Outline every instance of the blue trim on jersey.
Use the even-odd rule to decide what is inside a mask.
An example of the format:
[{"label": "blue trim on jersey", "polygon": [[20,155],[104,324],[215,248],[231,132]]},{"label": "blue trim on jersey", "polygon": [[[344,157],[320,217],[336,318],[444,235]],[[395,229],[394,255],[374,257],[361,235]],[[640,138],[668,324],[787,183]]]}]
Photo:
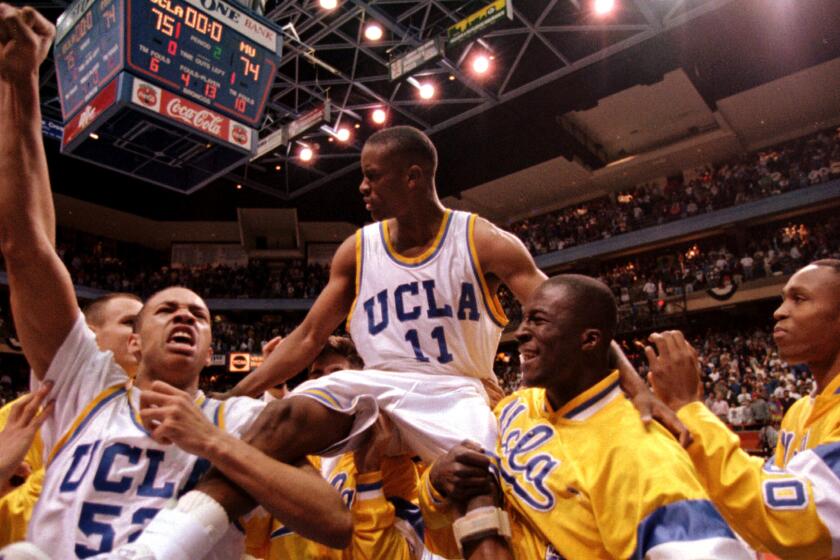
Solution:
[{"label": "blue trim on jersey", "polygon": [[217,406],[213,416],[213,422],[216,427],[218,427],[219,426],[220,414],[222,410],[222,403],[219,403]]},{"label": "blue trim on jersey", "polygon": [[574,419],[573,417],[596,403],[607,395],[620,385],[618,380],[608,386],[588,400],[573,409],[563,416],[568,419]]},{"label": "blue trim on jersey", "polygon": [[834,474],[836,477],[840,478],[840,442],[826,443],[811,449],[826,465]]},{"label": "blue trim on jersey", "polygon": [[54,462],[60,453],[72,443],[74,439],[78,436],[88,423],[102,408],[106,404],[113,400],[113,399],[126,393],[126,389],[119,389],[98,403],[86,416],[77,427],[72,434],[62,446],[62,447],[55,452],[50,460],[50,463]]},{"label": "blue trim on jersey", "polygon": [[312,398],[323,404],[323,405],[332,410],[343,411],[343,409],[339,408],[336,404],[332,403],[327,399],[319,395],[304,390],[298,393],[293,393],[293,394],[307,397]]},{"label": "blue trim on jersey", "polygon": [[395,516],[407,522],[411,526],[421,541],[424,540],[425,527],[420,508],[411,502],[397,496],[386,498],[395,507]]},{"label": "blue trim on jersey", "polygon": [[142,424],[138,422],[137,418],[138,414],[135,414],[133,407],[130,406],[130,415],[132,422],[140,431],[146,435],[151,436],[151,432],[148,431]]},{"label": "blue trim on jersey", "polygon": [[483,279],[479,277],[479,273],[473,257],[473,253],[470,247],[470,233],[469,220],[470,216],[468,216],[467,221],[466,233],[467,249],[470,263],[474,276],[479,283],[479,290],[481,293],[481,298],[484,304],[485,309],[494,324],[495,324],[503,329],[506,325],[498,321],[491,309],[483,289],[481,288]]},{"label": "blue trim on jersey", "polygon": [[357,484],[356,488],[356,492],[359,493],[369,491],[382,489],[383,483],[380,479],[380,481],[372,483],[364,484]]},{"label": "blue trim on jersey", "polygon": [[318,388],[317,390],[319,390],[326,394],[329,397],[333,399],[338,406],[341,406],[342,402],[342,400],[338,398],[331,392],[326,389],[322,388]]},{"label": "blue trim on jersey", "polygon": [[293,534],[292,530],[284,526],[282,526],[275,530],[270,533],[270,539],[278,538],[286,536]]},{"label": "blue trim on jersey", "polygon": [[735,535],[709,500],[685,500],[666,505],[659,508],[646,517],[640,524],[637,530],[637,547],[631,558],[641,560],[645,557],[649,550],[659,545],[671,542],[688,542],[711,538],[727,538],[735,540]]},{"label": "blue trim on jersey", "polygon": [[[418,263],[410,264],[398,260],[390,253],[388,242],[385,238],[384,225],[384,221],[379,223],[379,231],[381,240],[386,254],[390,260],[401,267],[412,268],[417,268],[426,264],[435,258],[441,250],[445,243],[455,212],[453,211],[448,213],[444,230],[439,242],[432,254]],[[360,282],[361,285],[361,277]]]}]

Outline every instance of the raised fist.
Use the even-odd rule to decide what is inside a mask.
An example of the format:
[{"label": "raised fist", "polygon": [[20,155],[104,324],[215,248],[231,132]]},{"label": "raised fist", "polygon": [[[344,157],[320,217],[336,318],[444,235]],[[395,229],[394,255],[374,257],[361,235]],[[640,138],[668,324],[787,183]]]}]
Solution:
[{"label": "raised fist", "polygon": [[55,28],[46,18],[31,7],[16,8],[4,3],[0,3],[0,80],[11,82],[30,79],[33,75],[37,75],[39,67],[47,56],[55,34]]}]

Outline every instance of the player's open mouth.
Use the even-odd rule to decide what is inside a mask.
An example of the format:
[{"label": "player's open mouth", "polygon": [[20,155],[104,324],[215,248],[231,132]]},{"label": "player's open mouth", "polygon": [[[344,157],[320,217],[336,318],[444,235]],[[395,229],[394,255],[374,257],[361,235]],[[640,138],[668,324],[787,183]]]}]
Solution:
[{"label": "player's open mouth", "polygon": [[520,363],[524,366],[528,362],[530,362],[538,356],[538,352],[533,349],[520,347],[519,350]]},{"label": "player's open mouth", "polygon": [[195,348],[196,342],[196,335],[192,328],[185,326],[179,326],[172,329],[166,342],[169,349],[177,353],[192,354]]}]

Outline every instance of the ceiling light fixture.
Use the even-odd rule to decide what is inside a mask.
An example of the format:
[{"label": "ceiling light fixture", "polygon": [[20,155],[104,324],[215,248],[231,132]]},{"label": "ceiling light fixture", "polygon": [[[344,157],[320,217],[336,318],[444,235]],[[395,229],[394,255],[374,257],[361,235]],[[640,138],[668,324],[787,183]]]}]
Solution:
[{"label": "ceiling light fixture", "polygon": [[384,33],[382,28],[379,24],[374,22],[367,25],[364,31],[365,38],[371,41],[378,41],[382,38]]},{"label": "ceiling light fixture", "polygon": [[593,9],[595,14],[599,16],[603,16],[608,14],[614,10],[615,6],[615,0],[594,0],[593,5]]},{"label": "ceiling light fixture", "polygon": [[385,110],[381,108],[376,108],[372,113],[371,118],[375,124],[384,124],[387,119],[387,114]]}]

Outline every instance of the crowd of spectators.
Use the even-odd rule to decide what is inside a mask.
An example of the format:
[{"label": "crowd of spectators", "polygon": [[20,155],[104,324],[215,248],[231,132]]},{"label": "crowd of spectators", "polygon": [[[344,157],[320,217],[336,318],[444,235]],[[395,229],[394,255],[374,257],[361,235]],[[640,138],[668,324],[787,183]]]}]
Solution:
[{"label": "crowd of spectators", "polygon": [[117,243],[76,233],[68,236],[72,241],[62,237],[59,230],[58,253],[67,266],[75,285],[108,291],[123,291],[137,294],[144,298],[167,286],[178,285],[189,287],[206,298],[264,298],[268,299],[315,298],[328,279],[328,267],[317,264],[308,264],[300,259],[280,260],[269,264],[265,261],[256,260],[242,266],[209,265],[186,267],[171,266],[162,255],[138,246]]},{"label": "crowd of spectators", "polygon": [[220,317],[214,322],[212,346],[215,354],[224,354],[230,352],[246,352],[254,354],[259,354],[266,343],[279,336],[284,337],[294,329],[303,319],[302,313],[285,313],[260,318],[256,320],[244,318],[224,318]]},{"label": "crowd of spectators", "polygon": [[748,241],[742,250],[735,249],[735,238],[704,240],[675,249],[671,248],[653,253],[647,253],[617,262],[601,264],[588,272],[610,286],[622,304],[640,301],[649,301],[696,291],[736,285],[759,278],[789,275],[806,263],[820,258],[837,257],[840,253],[840,217],[829,214],[753,228],[746,235]]},{"label": "crowd of spectators", "polygon": [[[736,237],[716,237],[658,251],[643,253],[633,257],[603,262],[584,263],[571,271],[587,274],[598,278],[610,287],[619,302],[622,321],[621,332],[630,331],[651,325],[651,317],[672,310],[668,300],[697,291],[716,289],[723,290],[757,279],[775,276],[787,276],[808,262],[822,258],[840,258],[840,217],[833,211],[812,215],[793,221],[779,222],[749,229],[744,237],[748,240],[742,249],[738,251]],[[512,324],[517,324],[521,317],[520,307],[509,291],[503,288],[500,292],[500,300]]]},{"label": "crowd of spectators", "polygon": [[670,179],[663,188],[657,185],[641,186],[512,223],[508,227],[521,238],[533,255],[538,255],[680,219],[818,184],[840,177],[840,127],[798,139],[721,164],[698,170],[696,176],[686,180],[682,177]]}]

